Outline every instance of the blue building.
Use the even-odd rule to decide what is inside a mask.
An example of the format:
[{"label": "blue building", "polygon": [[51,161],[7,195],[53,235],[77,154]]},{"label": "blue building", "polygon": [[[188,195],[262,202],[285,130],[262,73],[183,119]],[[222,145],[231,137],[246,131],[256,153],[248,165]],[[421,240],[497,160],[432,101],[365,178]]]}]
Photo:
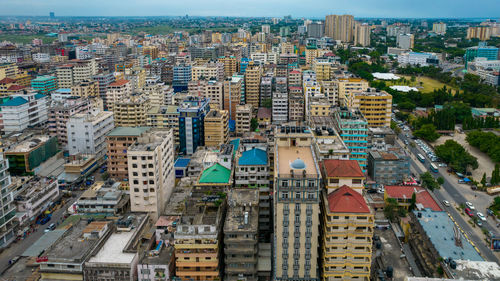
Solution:
[{"label": "blue building", "polygon": [[466,52],[464,57],[465,65],[466,70],[468,66],[468,62],[474,61],[474,59],[479,57],[484,58],[488,60],[498,60],[499,50],[497,47],[491,46],[487,46],[484,44],[480,44],[479,46],[471,47],[466,49]]},{"label": "blue building", "polygon": [[176,178],[182,178],[187,176],[187,168],[189,164],[190,160],[190,158],[179,158],[175,161],[174,165],[175,175]]},{"label": "blue building", "polygon": [[175,92],[187,91],[188,89],[188,84],[191,80],[192,79],[191,72],[191,65],[178,65],[173,67],[173,81],[172,83],[174,91]]},{"label": "blue building", "polygon": [[368,138],[368,123],[360,111],[356,109],[349,109],[346,107],[339,107],[334,113],[334,120],[335,128],[350,151],[350,160],[357,160],[364,173],[367,167],[367,158],[368,154],[367,150]]},{"label": "blue building", "polygon": [[180,104],[178,109],[179,113],[179,129],[180,153],[189,155],[193,154],[198,146],[203,146],[205,137],[204,134],[204,119],[210,110],[209,99],[202,97],[189,97]]}]

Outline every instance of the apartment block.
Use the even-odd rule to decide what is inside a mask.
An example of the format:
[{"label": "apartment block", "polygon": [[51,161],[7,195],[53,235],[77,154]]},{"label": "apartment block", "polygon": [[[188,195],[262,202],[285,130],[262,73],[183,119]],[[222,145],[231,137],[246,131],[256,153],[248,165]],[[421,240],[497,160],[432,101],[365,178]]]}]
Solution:
[{"label": "apartment block", "polygon": [[99,96],[103,101],[104,105],[108,105],[107,98],[107,94],[108,86],[115,81],[115,77],[114,77],[113,73],[109,72],[110,73],[101,73],[92,77],[93,79],[94,80],[98,82],[99,92]]},{"label": "apartment block", "polygon": [[106,102],[105,106],[111,111],[113,110],[114,103],[120,101],[124,100],[132,95],[132,86],[129,80],[120,79],[108,85],[107,91],[106,94]]},{"label": "apartment block", "polygon": [[235,189],[230,191],[227,196],[228,208],[224,228],[224,248],[225,280],[231,281],[232,280],[237,281],[243,279],[250,281],[258,281],[257,273],[258,267],[258,224],[259,218],[258,214],[259,204],[259,194],[258,190],[252,189]]},{"label": "apartment block", "polygon": [[320,83],[321,89],[321,93],[327,98],[329,103],[332,107],[335,106],[339,106],[339,93],[338,88],[339,84],[335,81],[321,81]]},{"label": "apartment block", "polygon": [[229,111],[229,117],[232,121],[236,119],[236,110],[237,106],[244,102],[244,79],[239,77],[231,77],[224,80],[223,89],[224,93],[223,98],[224,102],[223,109]]},{"label": "apartment block", "polygon": [[379,91],[378,89],[370,88],[367,91],[354,94],[352,104],[353,108],[359,109],[364,116],[368,123],[368,127],[390,127],[392,108],[392,96],[384,91]]},{"label": "apartment block", "polygon": [[234,56],[224,56],[219,58],[218,57],[218,61],[222,63],[224,66],[224,76],[227,77],[231,77],[231,76],[239,71],[239,63],[238,59]]},{"label": "apartment block", "polygon": [[321,177],[315,154],[312,147],[313,141],[313,136],[308,127],[292,127],[284,126],[276,128],[275,135],[275,142],[274,185],[275,189],[274,204],[274,246],[275,252],[274,256],[275,280],[319,280],[318,262],[320,198],[320,185]]},{"label": "apartment block", "polygon": [[155,221],[162,213],[165,206],[165,202],[168,202],[174,188],[174,182],[175,178],[174,171],[174,144],[173,131],[170,129],[165,130],[161,129],[155,129],[142,134],[137,140],[127,151],[127,156],[129,177],[131,210],[133,212],[148,212]]},{"label": "apartment block", "polygon": [[260,93],[260,85],[262,70],[260,66],[251,66],[246,69],[245,76],[245,86],[246,94],[245,92],[246,104],[251,104],[254,108],[258,108],[260,99],[259,97]]},{"label": "apartment block", "polygon": [[361,194],[355,191],[346,185],[343,186],[331,193],[322,192],[322,236],[322,280],[370,280],[372,249],[372,239],[374,231],[374,214]]},{"label": "apartment block", "polygon": [[90,101],[87,99],[73,97],[64,100],[58,101],[53,101],[48,111],[48,123],[49,135],[57,137],[59,146],[66,149],[67,143],[67,123],[70,117],[75,114],[86,113],[90,111],[91,105]]},{"label": "apartment block", "polygon": [[367,81],[363,79],[357,78],[338,78],[340,79],[334,80],[338,93],[337,97],[341,106],[346,106],[350,107],[353,105],[349,103],[352,99],[351,97],[356,93],[365,91],[368,89],[369,85]]},{"label": "apartment block", "polygon": [[82,113],[76,114],[70,117],[67,123],[68,143],[67,147],[70,155],[85,154],[95,154],[97,159],[101,159],[105,156],[106,148],[105,138],[114,129],[114,123],[113,112],[105,111],[93,110],[88,113]]},{"label": "apartment block", "polygon": [[107,165],[110,178],[120,181],[128,180],[128,169],[127,152],[130,146],[136,142],[138,137],[150,130],[150,127],[116,127],[106,136],[107,152]]},{"label": "apartment block", "polygon": [[358,161],[359,164],[362,170],[366,170],[367,160],[368,127],[368,123],[359,110],[355,109],[349,109],[345,107],[340,107],[335,109],[333,114],[335,123],[335,129],[340,135],[344,142],[350,150],[350,155],[349,159]]},{"label": "apartment block", "polygon": [[325,18],[325,35],[332,38],[334,40],[339,40],[343,42],[353,42],[354,36],[354,25],[355,23],[353,15],[327,15]]},{"label": "apartment block", "polygon": [[79,83],[85,80],[91,80],[92,76],[97,75],[97,65],[96,60],[93,59],[89,60],[78,60],[70,61],[70,63],[60,66],[56,68],[56,75],[58,84],[58,88],[71,88],[75,84]]},{"label": "apartment block", "polygon": [[244,104],[246,105],[238,105],[236,108],[236,115],[235,119],[236,127],[236,134],[241,135],[245,133],[246,132],[250,132],[251,126],[251,121],[253,114],[253,106],[249,104]]},{"label": "apartment block", "polygon": [[[350,152],[346,145],[338,133],[335,129],[334,120],[330,115],[326,117],[310,117],[309,123],[311,127],[315,129],[313,131],[315,138],[314,147],[317,156],[319,160],[332,159],[349,159]],[[325,178],[324,174],[322,178]]]},{"label": "apartment block", "polygon": [[204,127],[204,119],[209,111],[209,100],[205,98],[195,97],[189,97],[181,103],[178,108],[179,114],[179,134],[180,146],[179,153],[192,155],[196,150],[198,146],[203,146],[205,138]]},{"label": "apartment block", "polygon": [[[0,248],[3,249],[10,245],[16,238],[14,230],[16,224],[14,221],[16,213],[16,207],[14,201],[14,193],[11,186],[12,182],[11,177],[8,171],[9,167],[9,161],[5,158],[3,153],[0,153],[0,188],[2,195],[2,199],[0,205],[3,211],[0,217],[2,223],[0,227]],[[2,151],[4,149],[0,149]]]},{"label": "apartment block", "polygon": [[401,184],[405,181],[409,180],[410,174],[410,156],[402,149],[391,148],[386,151],[369,151],[367,171],[370,178],[378,184],[385,185],[392,185]]},{"label": "apartment block", "polygon": [[365,176],[360,166],[356,160],[338,159],[325,159],[320,163],[321,171],[324,181],[327,192],[328,195],[343,186],[346,185],[361,194],[362,194],[364,188],[365,180]]},{"label": "apartment block", "polygon": [[222,109],[224,104],[223,103],[223,96],[224,92],[223,87],[223,82],[215,80],[206,80],[198,80],[189,82],[188,87],[190,95],[204,97],[209,99],[210,107],[212,109]]},{"label": "apartment block", "polygon": [[152,105],[147,113],[146,125],[150,127],[157,128],[166,128],[173,129],[175,142],[176,147],[179,147],[179,115],[178,106],[171,105],[165,106],[156,106]]},{"label": "apartment block", "polygon": [[366,23],[361,24],[356,22],[355,26],[354,37],[354,45],[359,46],[357,45],[364,47],[370,46],[370,39],[371,27]]},{"label": "apartment block", "polygon": [[35,91],[42,94],[49,94],[57,89],[57,82],[56,77],[48,75],[43,75],[31,80],[31,88]]},{"label": "apartment block", "polygon": [[272,98],[273,88],[273,76],[269,75],[261,77],[260,88],[260,95],[259,100],[260,98],[260,105],[263,106],[264,102],[264,101],[273,99]]},{"label": "apartment block", "polygon": [[302,85],[302,74],[300,70],[301,69],[295,69],[288,72],[288,83],[289,87],[301,87]]},{"label": "apartment block", "polygon": [[175,241],[176,275],[180,280],[193,280],[202,281],[221,280],[222,276],[223,228],[226,205],[225,199],[217,195],[213,195],[214,201],[208,201],[202,200],[202,197],[194,195],[186,200],[186,205],[191,207],[184,210],[174,232]]},{"label": "apartment block", "polygon": [[71,92],[73,96],[83,97],[84,98],[95,97],[99,97],[99,85],[97,81],[89,80],[84,80],[82,81],[74,84],[71,88]]},{"label": "apartment block", "polygon": [[273,93],[272,104],[272,122],[275,124],[280,124],[284,123],[288,121],[288,101],[289,101],[287,92],[283,92],[275,92]]},{"label": "apartment block", "polygon": [[209,63],[198,65],[193,65],[191,69],[192,75],[191,74],[192,79],[190,80],[195,81],[196,81],[204,79],[208,80],[213,79],[218,81],[222,81],[224,78],[224,64],[219,62],[207,62]]},{"label": "apartment block", "polygon": [[229,118],[227,110],[219,110],[211,109],[205,117],[204,121],[205,141],[205,146],[214,147],[228,142],[229,138]]},{"label": "apartment block", "polygon": [[95,182],[91,187],[84,191],[80,197],[75,202],[79,213],[88,214],[108,214],[111,216],[118,216],[123,214],[130,209],[130,197],[127,190],[122,189],[122,182],[116,182],[112,180],[108,180],[105,182]]},{"label": "apartment block", "polygon": [[137,94],[126,98],[116,101],[113,106],[114,119],[116,127],[129,127],[146,126],[147,117],[147,113],[149,109],[150,103],[148,96]]},{"label": "apartment block", "polygon": [[288,105],[289,109],[289,121],[302,121],[304,120],[305,104],[304,96],[302,93],[302,88],[300,87],[295,87],[299,91],[295,92],[292,86],[290,90]]},{"label": "apartment block", "polygon": [[46,123],[48,119],[47,115],[48,111],[47,109],[48,105],[48,97],[42,94],[33,92],[22,92],[24,93],[9,96],[8,99],[3,101],[0,105],[0,110],[2,113],[0,119],[3,124],[3,134],[10,134],[16,132],[20,132],[29,127],[36,127]]}]

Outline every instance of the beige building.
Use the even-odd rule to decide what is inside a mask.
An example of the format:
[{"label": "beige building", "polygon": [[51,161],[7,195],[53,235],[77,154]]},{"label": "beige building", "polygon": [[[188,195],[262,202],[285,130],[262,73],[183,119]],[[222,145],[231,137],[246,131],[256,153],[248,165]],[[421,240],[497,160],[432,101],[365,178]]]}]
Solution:
[{"label": "beige building", "polygon": [[338,88],[339,84],[335,81],[322,81],[320,82],[321,90],[322,94],[327,98],[331,106],[339,106]]},{"label": "beige building", "polygon": [[168,201],[173,190],[175,177],[174,172],[174,144],[173,131],[170,129],[154,129],[137,138],[137,141],[128,149],[127,154],[129,177],[131,212],[148,212],[154,221],[159,217]]},{"label": "beige building", "polygon": [[355,23],[353,15],[327,15],[325,19],[325,35],[335,40],[340,40],[343,42],[353,42],[354,36],[354,23]]},{"label": "beige building", "polygon": [[313,69],[316,73],[316,77],[317,81],[331,80],[333,73],[333,63],[327,61],[315,59],[313,63]]},{"label": "beige building", "polygon": [[135,95],[125,99],[115,102],[113,106],[113,109],[116,127],[129,127],[146,126],[147,114],[150,105],[150,101],[147,97],[140,95]]},{"label": "beige building", "polygon": [[321,236],[322,240],[322,280],[370,280],[372,249],[372,239],[374,231],[374,215],[372,211],[361,194],[345,185],[335,191],[329,194],[322,192],[322,218],[323,232]]},{"label": "beige building", "polygon": [[218,61],[222,63],[224,66],[224,76],[227,77],[231,77],[231,76],[239,71],[239,66],[237,58],[234,56],[225,56],[218,59]]},{"label": "beige building", "polygon": [[491,35],[491,27],[489,26],[477,26],[475,27],[469,27],[467,30],[467,39],[471,39],[476,38],[480,40],[481,41],[485,41],[490,39]]},{"label": "beige building", "polygon": [[56,68],[56,75],[58,83],[58,88],[71,88],[75,84],[79,83],[86,80],[91,80],[93,75],[97,75],[98,67],[96,61],[93,59],[89,60],[73,60],[69,63]]},{"label": "beige building", "polygon": [[354,94],[353,99],[352,106],[359,109],[364,116],[368,123],[368,127],[390,127],[392,107],[392,96],[386,92],[377,90],[378,89],[370,88],[363,92]]},{"label": "beige building", "polygon": [[300,92],[292,93],[292,90],[289,95],[289,99],[288,103],[289,109],[288,117],[289,121],[298,121],[296,122],[304,121],[304,117],[305,103],[304,96],[301,91],[302,88],[298,87],[300,90]]},{"label": "beige building", "polygon": [[302,86],[302,74],[300,70],[301,69],[295,69],[293,70],[288,72],[288,83],[289,87],[298,87]]},{"label": "beige building", "polygon": [[227,110],[221,110],[211,109],[204,119],[204,128],[205,142],[205,146],[211,146],[215,147],[228,142],[229,136],[229,118]]},{"label": "beige building", "polygon": [[214,80],[200,80],[196,81],[192,81],[188,83],[188,89],[190,94],[194,96],[198,96],[205,97],[210,99],[209,103],[211,109],[223,109],[223,94],[224,96],[223,82]]},{"label": "beige building", "polygon": [[174,132],[175,145],[178,146],[179,144],[179,117],[178,106],[171,105],[167,106],[158,106],[152,105],[148,111],[146,119],[146,124],[148,127],[159,128],[168,128],[173,130]]},{"label": "beige building", "polygon": [[363,47],[370,46],[370,38],[371,28],[368,24],[364,23],[363,24],[359,23],[358,22],[355,26],[354,39],[354,45],[358,46],[358,45]]},{"label": "beige building", "polygon": [[326,97],[310,97],[309,100],[308,104],[307,104],[309,108],[308,109],[309,114],[308,117],[325,116],[330,116],[331,112],[331,106]]},{"label": "beige building", "polygon": [[219,62],[210,62],[198,65],[193,65],[191,69],[192,75],[192,81],[197,81],[202,79],[203,78],[207,80],[214,79],[220,81],[222,81],[224,77],[224,64]]},{"label": "beige building", "polygon": [[236,116],[235,120],[236,126],[236,134],[241,135],[245,133],[246,132],[250,132],[251,126],[251,120],[253,115],[253,109],[252,105],[248,104],[244,105],[238,105],[236,108]]},{"label": "beige building", "polygon": [[313,136],[311,132],[303,127],[277,127],[275,133],[274,184],[275,188],[274,207],[275,224],[274,229],[274,244],[275,253],[274,258],[275,276],[276,280],[319,280],[318,261],[320,198],[320,173],[313,147]]},{"label": "beige building", "polygon": [[71,87],[71,95],[73,96],[77,96],[85,98],[88,97],[99,97],[99,86],[97,81],[89,80],[85,80],[76,84]]},{"label": "beige building", "polygon": [[243,86],[244,80],[239,77],[231,77],[224,80],[224,84],[223,89],[224,93],[223,98],[223,109],[228,111],[231,120],[235,120],[236,116],[236,110],[237,106],[241,104],[242,98],[242,93],[244,96],[244,90]]},{"label": "beige building", "polygon": [[248,66],[245,73],[245,77],[246,103],[251,105],[255,108],[259,108],[260,92],[260,85],[262,73],[262,70],[260,66]]},{"label": "beige building", "polygon": [[334,81],[337,86],[338,94],[338,99],[341,106],[352,107],[351,100],[354,93],[362,92],[367,90],[369,86],[368,82],[366,80],[359,78],[340,78]]},{"label": "beige building", "polygon": [[105,105],[111,112],[113,109],[113,105],[115,102],[123,100],[131,96],[132,92],[132,87],[130,81],[128,80],[121,79],[109,84],[106,94],[106,105]]}]

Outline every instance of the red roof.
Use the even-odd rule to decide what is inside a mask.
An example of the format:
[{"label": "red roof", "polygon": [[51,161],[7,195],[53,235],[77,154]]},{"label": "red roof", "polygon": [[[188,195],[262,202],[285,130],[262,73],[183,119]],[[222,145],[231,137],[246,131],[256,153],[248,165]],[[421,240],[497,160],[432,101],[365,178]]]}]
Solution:
[{"label": "red roof", "polygon": [[5,78],[1,80],[0,79],[0,84],[8,84],[16,82],[16,80],[8,77]]},{"label": "red roof", "polygon": [[119,80],[118,80],[110,84],[109,83],[109,87],[115,87],[122,86],[128,83],[129,81],[130,80],[121,79]]},{"label": "red roof", "polygon": [[365,177],[357,161],[355,160],[345,160],[331,159],[327,159],[322,162],[327,177]]},{"label": "red roof", "polygon": [[25,88],[25,86],[17,85],[12,85],[6,90],[11,91],[17,91],[21,90]]},{"label": "red roof", "polygon": [[366,202],[361,194],[355,191],[346,185],[343,186],[331,193],[327,196],[328,202],[328,207],[330,212],[337,213],[370,213],[370,210]]},{"label": "red roof", "polygon": [[424,208],[429,208],[435,211],[442,211],[442,210],[437,203],[432,197],[428,191],[422,187],[418,186],[385,186],[385,192],[389,198],[404,199],[411,199],[413,193],[416,193],[416,203],[422,204]]},{"label": "red roof", "polygon": [[302,87],[294,86],[290,86],[289,89],[292,90],[302,90]]},{"label": "red roof", "polygon": [[300,74],[300,72],[296,70],[292,70],[292,71],[289,72],[295,74]]}]

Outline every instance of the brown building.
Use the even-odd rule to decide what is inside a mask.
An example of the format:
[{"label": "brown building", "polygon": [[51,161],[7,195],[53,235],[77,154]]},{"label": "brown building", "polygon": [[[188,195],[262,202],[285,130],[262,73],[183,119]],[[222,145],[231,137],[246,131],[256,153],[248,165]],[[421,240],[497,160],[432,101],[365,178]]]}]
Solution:
[{"label": "brown building", "polygon": [[150,130],[150,127],[118,127],[109,133],[106,139],[108,155],[107,163],[108,167],[108,172],[111,178],[121,181],[128,179],[128,169],[127,152],[129,147],[136,142],[137,138],[141,136],[144,133]]}]

